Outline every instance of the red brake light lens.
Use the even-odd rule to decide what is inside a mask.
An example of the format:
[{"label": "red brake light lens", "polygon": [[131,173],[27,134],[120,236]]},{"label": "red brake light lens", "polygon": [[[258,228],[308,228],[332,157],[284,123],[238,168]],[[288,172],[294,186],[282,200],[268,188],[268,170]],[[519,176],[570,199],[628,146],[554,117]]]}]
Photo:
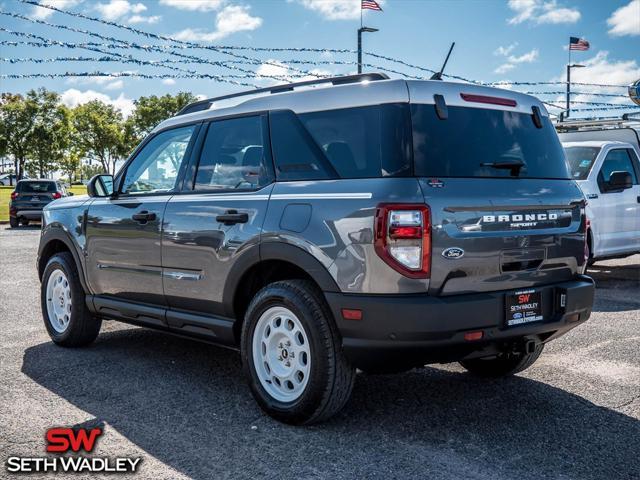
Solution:
[{"label": "red brake light lens", "polygon": [[11,193],[11,199],[14,200],[19,197],[19,193],[15,191]]},{"label": "red brake light lens", "polygon": [[58,199],[62,197],[62,194],[59,192],[54,192],[52,195],[53,199]]},{"label": "red brake light lens", "polygon": [[429,207],[423,204],[382,204],[377,207],[375,226],[375,248],[378,255],[391,267],[398,272],[410,278],[429,278],[431,258],[431,223]]},{"label": "red brake light lens", "polygon": [[490,104],[500,105],[505,106],[516,107],[517,103],[515,100],[506,98],[489,96],[472,94],[460,93],[461,98],[466,101],[470,102]]}]

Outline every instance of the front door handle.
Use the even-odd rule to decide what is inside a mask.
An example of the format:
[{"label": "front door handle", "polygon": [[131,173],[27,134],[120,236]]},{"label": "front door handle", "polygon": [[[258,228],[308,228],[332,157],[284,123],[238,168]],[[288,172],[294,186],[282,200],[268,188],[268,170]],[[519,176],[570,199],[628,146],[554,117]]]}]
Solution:
[{"label": "front door handle", "polygon": [[237,210],[227,210],[224,214],[216,216],[216,221],[217,221],[226,225],[233,225],[239,223],[248,223],[248,213],[238,213]]},{"label": "front door handle", "polygon": [[152,212],[149,212],[145,210],[144,210],[135,214],[131,217],[133,220],[143,224],[147,223],[148,221],[152,221],[156,219],[156,214]]}]

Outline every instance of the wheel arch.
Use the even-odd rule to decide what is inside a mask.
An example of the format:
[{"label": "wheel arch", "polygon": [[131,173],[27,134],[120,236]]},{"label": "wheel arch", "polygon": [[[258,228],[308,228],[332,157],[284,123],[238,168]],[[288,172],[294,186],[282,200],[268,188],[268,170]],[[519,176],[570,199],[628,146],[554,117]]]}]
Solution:
[{"label": "wheel arch", "polygon": [[223,302],[226,315],[231,318],[235,318],[234,333],[238,340],[245,311],[256,292],[269,283],[287,279],[303,279],[311,281],[321,292],[340,292],[339,287],[324,265],[305,250],[290,244],[274,242],[260,244],[259,256],[245,256],[253,261],[239,262],[229,275],[227,279],[223,295]]},{"label": "wheel arch", "polygon": [[57,227],[51,227],[44,231],[41,238],[38,254],[37,267],[39,279],[41,280],[45,268],[50,258],[57,253],[65,251],[69,252],[73,257],[78,273],[79,278],[85,293],[89,293],[84,273],[84,269],[79,256],[78,251],[68,233],[61,228]]}]

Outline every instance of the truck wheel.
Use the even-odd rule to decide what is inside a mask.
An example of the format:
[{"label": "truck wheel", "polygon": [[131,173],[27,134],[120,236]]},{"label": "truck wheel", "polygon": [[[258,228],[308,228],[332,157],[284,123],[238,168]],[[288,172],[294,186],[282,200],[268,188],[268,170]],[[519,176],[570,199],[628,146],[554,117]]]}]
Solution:
[{"label": "truck wheel", "polygon": [[10,216],[9,221],[11,229],[12,228],[18,228],[19,225],[19,221],[17,217]]},{"label": "truck wheel", "polygon": [[544,348],[544,344],[538,343],[532,353],[506,353],[500,354],[494,357],[473,359],[461,361],[460,364],[469,372],[480,377],[497,378],[516,374],[528,368],[538,359]]},{"label": "truck wheel", "polygon": [[93,316],[86,306],[85,301],[85,296],[72,255],[67,252],[62,252],[53,256],[48,262],[43,273],[41,287],[41,307],[45,326],[53,342],[64,347],[76,347],[88,345],[94,341],[100,330],[101,320]]},{"label": "truck wheel", "polygon": [[355,377],[355,370],[346,360],[341,349],[340,339],[331,314],[320,292],[310,282],[298,280],[276,282],[268,285],[258,292],[252,300],[247,310],[241,336],[241,351],[243,366],[253,396],[264,411],[279,421],[291,424],[309,424],[325,420],[340,410],[350,397]]}]

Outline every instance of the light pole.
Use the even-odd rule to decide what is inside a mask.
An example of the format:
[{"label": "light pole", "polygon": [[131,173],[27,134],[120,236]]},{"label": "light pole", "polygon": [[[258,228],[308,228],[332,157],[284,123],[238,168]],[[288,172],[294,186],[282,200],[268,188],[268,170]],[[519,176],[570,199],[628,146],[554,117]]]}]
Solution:
[{"label": "light pole", "polygon": [[566,97],[566,118],[570,117],[570,97],[571,93],[570,86],[571,82],[570,77],[571,68],[582,68],[586,65],[577,64],[573,64],[567,63],[567,74]]},{"label": "light pole", "polygon": [[357,60],[358,74],[362,74],[362,32],[370,33],[377,32],[379,29],[368,27],[361,27],[357,30]]}]

